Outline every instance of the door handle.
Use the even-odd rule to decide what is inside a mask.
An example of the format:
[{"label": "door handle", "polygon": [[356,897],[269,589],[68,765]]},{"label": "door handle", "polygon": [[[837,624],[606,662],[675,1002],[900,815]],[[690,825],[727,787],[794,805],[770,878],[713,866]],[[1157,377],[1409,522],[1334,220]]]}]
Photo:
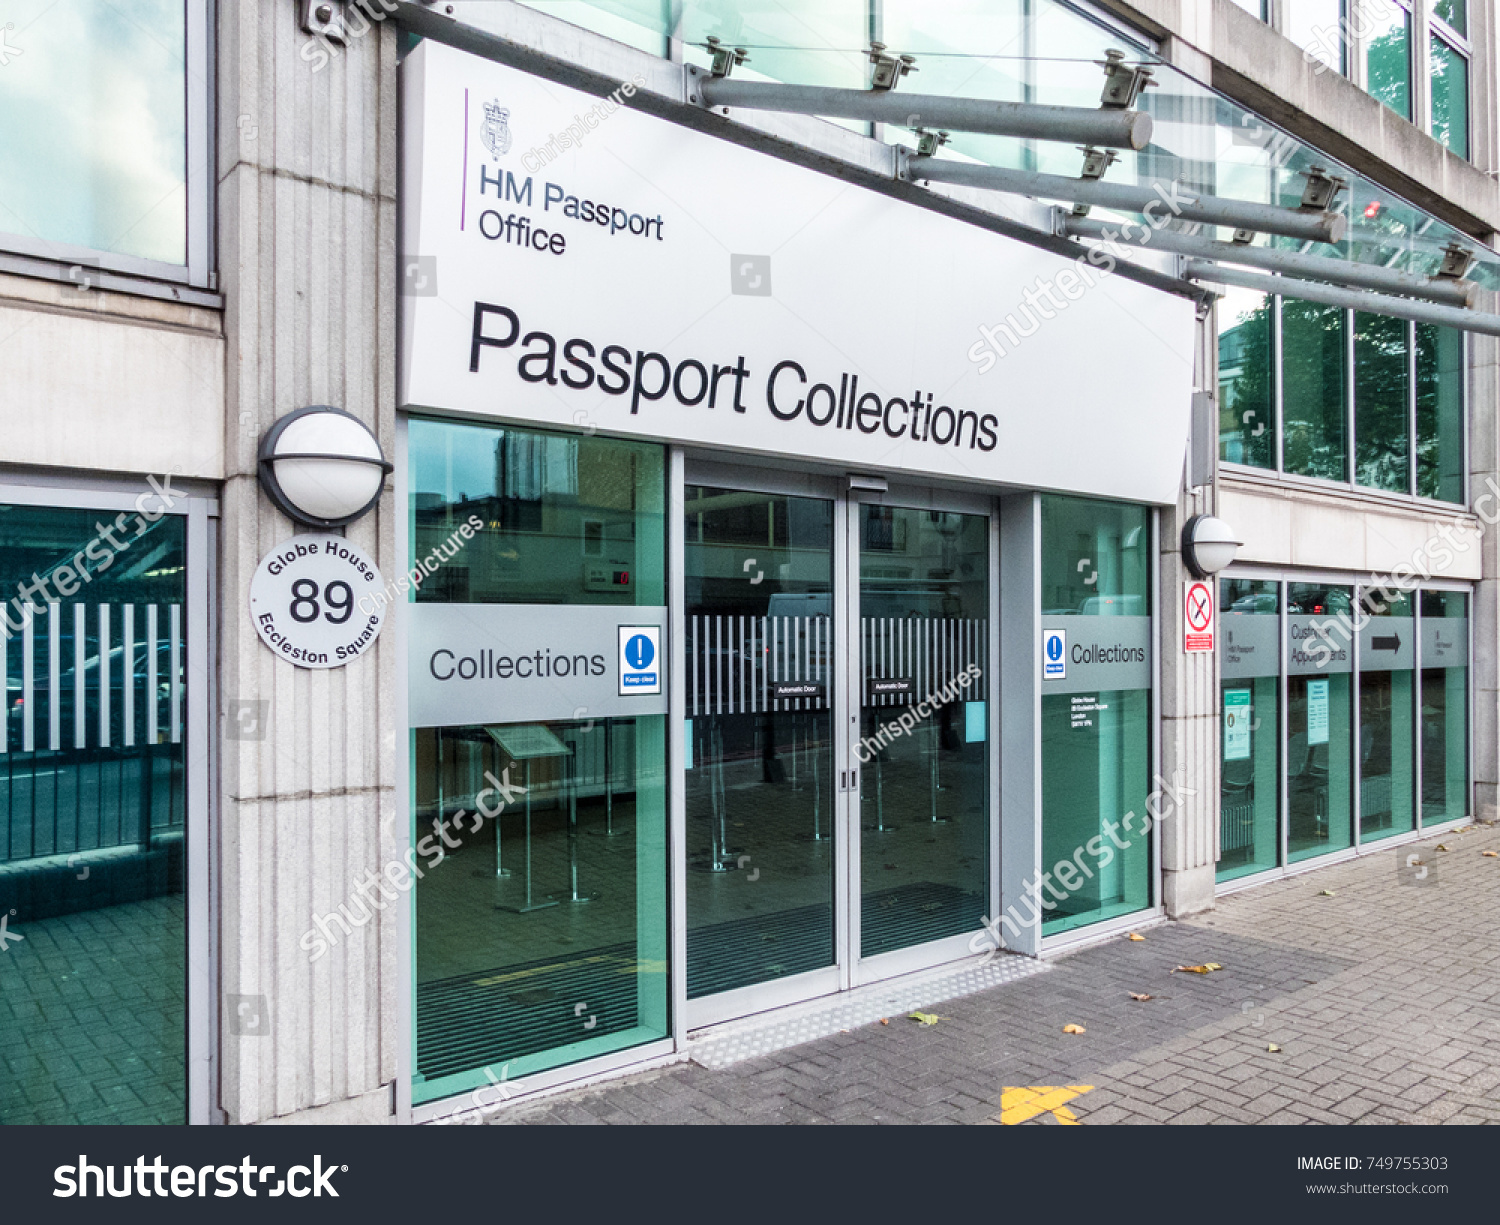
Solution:
[{"label": "door handle", "polygon": [[850,791],[858,791],[859,787],[858,778],[858,769],[856,768],[850,772]]}]

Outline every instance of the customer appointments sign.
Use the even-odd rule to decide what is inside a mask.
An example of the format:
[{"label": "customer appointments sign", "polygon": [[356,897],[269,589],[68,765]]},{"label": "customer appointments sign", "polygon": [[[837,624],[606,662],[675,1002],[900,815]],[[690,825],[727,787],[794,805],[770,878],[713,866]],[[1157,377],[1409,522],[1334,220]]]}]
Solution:
[{"label": "customer appointments sign", "polygon": [[[1057,255],[655,116],[622,106],[566,150],[548,142],[596,102],[584,93],[428,41],[403,60],[403,260],[423,278],[402,296],[400,404],[724,447],[1159,503],[1174,501],[1181,473],[1192,388],[1193,304]],[[986,378],[969,355],[983,325],[1053,280],[1072,287],[1049,317]],[[510,141],[485,140],[486,116],[503,112]]]},{"label": "customer appointments sign", "polygon": [[337,535],[310,534],[296,536],[271,551],[262,560],[250,584],[250,610],[254,625],[263,642],[280,657],[304,668],[330,668],[343,665],[367,651],[381,632],[386,603],[362,598],[383,589],[380,572],[364,550]]}]

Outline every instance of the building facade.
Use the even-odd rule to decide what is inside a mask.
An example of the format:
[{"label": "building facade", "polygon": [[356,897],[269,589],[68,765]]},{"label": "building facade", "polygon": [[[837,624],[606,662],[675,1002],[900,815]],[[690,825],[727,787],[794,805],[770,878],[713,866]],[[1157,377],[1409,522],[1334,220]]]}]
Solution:
[{"label": "building facade", "polygon": [[[1458,0],[953,3],[823,0],[796,13],[757,4],[165,1],[130,8],[68,0],[25,8],[0,43],[0,285],[0,580],[5,598],[0,997],[20,1041],[0,1056],[0,1119],[9,1122],[425,1122],[478,1117],[515,1096],[677,1057],[716,1025],[983,957],[1053,955],[1262,883],[1495,813],[1497,771],[1495,293],[1500,283],[1492,9]],[[343,526],[309,533],[268,492],[264,440],[291,412],[337,407],[367,426],[391,470],[375,505]],[[266,630],[257,573],[331,532],[370,583],[292,586],[288,635],[365,616],[379,632],[335,666],[311,666]],[[1215,518],[1240,547],[1216,573],[1193,531]]]}]

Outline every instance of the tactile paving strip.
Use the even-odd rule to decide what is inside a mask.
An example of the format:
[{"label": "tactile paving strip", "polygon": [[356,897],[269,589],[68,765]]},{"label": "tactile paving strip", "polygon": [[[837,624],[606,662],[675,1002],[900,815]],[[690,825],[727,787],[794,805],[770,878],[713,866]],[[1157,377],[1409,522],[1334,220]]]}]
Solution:
[{"label": "tactile paving strip", "polygon": [[710,1068],[721,1068],[872,1023],[883,1017],[898,1015],[1050,971],[1050,963],[1014,954],[999,953],[984,961],[957,968],[911,975],[889,983],[872,984],[834,997],[791,1006],[766,1015],[712,1027],[690,1037],[686,1052],[693,1061]]}]

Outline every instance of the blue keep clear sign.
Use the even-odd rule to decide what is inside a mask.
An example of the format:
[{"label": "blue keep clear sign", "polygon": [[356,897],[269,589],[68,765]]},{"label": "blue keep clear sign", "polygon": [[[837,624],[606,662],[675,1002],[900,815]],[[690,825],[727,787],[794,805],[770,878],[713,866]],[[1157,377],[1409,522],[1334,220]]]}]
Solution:
[{"label": "blue keep clear sign", "polygon": [[1043,642],[1043,679],[1060,679],[1066,677],[1066,631],[1059,629],[1049,629],[1044,631]]},{"label": "blue keep clear sign", "polygon": [[619,626],[619,696],[660,694],[662,690],[662,676],[660,654],[660,639],[661,631],[659,626]]}]

